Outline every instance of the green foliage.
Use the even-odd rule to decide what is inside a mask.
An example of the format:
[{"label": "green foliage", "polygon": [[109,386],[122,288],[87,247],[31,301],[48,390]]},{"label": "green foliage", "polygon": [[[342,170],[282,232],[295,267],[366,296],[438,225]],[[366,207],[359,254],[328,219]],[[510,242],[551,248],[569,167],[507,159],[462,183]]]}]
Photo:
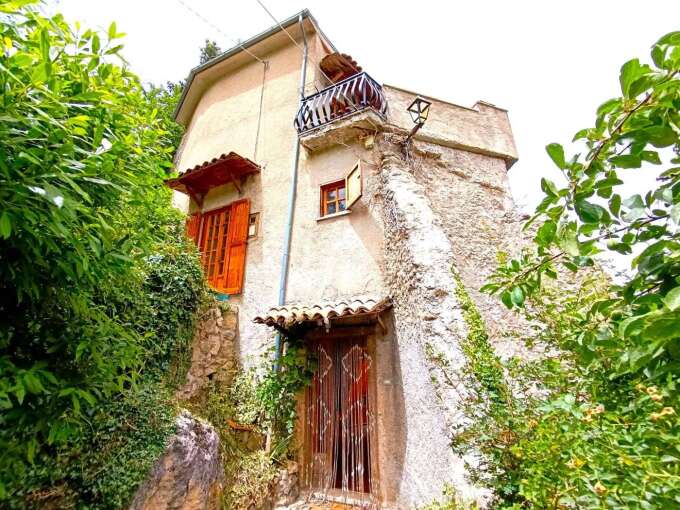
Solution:
[{"label": "green foliage", "polygon": [[[32,504],[29,495],[53,490],[87,507],[120,508],[161,446],[172,413],[158,379],[186,349],[195,312],[206,293],[196,252],[184,235],[183,217],[170,206],[170,192],[163,183],[174,149],[173,127],[145,94],[137,77],[119,64],[120,36],[114,23],[105,35],[90,30],[74,31],[59,14],[47,19],[21,1],[3,3],[0,26],[0,368],[0,498],[15,508]],[[114,469],[115,458],[96,457],[115,447],[124,463]],[[55,457],[82,467],[80,476],[55,461]],[[94,482],[87,473],[108,464],[110,474],[99,474]],[[141,433],[129,432],[130,423]],[[142,419],[137,410],[149,414]]]},{"label": "green foliage", "polygon": [[279,370],[274,370],[272,366],[271,351],[262,356],[262,365],[236,374],[228,389],[216,382],[210,389],[205,397],[191,403],[192,411],[208,420],[214,425],[220,436],[226,481],[222,499],[222,508],[262,508],[268,500],[272,483],[282,463],[295,456],[293,440],[297,403],[300,392],[310,383],[313,372],[314,361],[309,359],[303,342],[296,339],[298,335],[293,335],[287,339],[285,351],[279,361]]},{"label": "green foliage", "polygon": [[146,89],[145,94],[151,108],[157,112],[156,115],[164,124],[168,132],[169,143],[171,147],[175,148],[179,147],[184,131],[184,127],[174,122],[174,112],[184,87],[184,81],[176,83],[167,81],[165,86],[151,85]]},{"label": "green foliage", "polygon": [[[539,220],[534,249],[500,266],[483,290],[498,294],[507,306],[519,310],[541,327],[534,339],[556,354],[534,363],[516,363],[513,375],[526,386],[507,416],[495,416],[483,440],[490,446],[496,444],[499,453],[490,461],[504,501],[515,508],[674,508],[680,504],[680,433],[678,380],[680,356],[680,315],[677,308],[680,291],[680,246],[678,242],[680,207],[680,31],[663,36],[652,48],[650,65],[632,59],[620,69],[621,96],[605,102],[598,109],[594,127],[581,130],[573,138],[587,149],[570,157],[560,144],[548,144],[547,152],[564,177],[564,188],[545,179],[541,182],[545,196],[528,225]],[[594,256],[605,251],[631,255],[631,273],[623,285],[612,284],[592,270]],[[634,172],[651,171],[657,165],[658,185],[647,192],[625,197],[619,194],[620,185]],[[574,274],[572,286],[550,283],[566,272]]]},{"label": "green foliage", "polygon": [[[302,390],[309,385],[313,377],[315,362],[309,358],[304,342],[300,340],[293,333],[286,341],[285,351],[279,360],[279,370],[267,369],[257,388],[257,395],[262,405],[264,422],[272,434],[273,452],[275,456],[282,457],[289,453],[289,448],[293,438],[294,428],[297,416],[297,398]],[[268,365],[270,357],[265,355],[264,363]]]},{"label": "green foliage", "polygon": [[28,469],[17,492],[9,503],[11,507],[22,507],[26,502],[31,506],[62,508],[70,507],[119,509],[128,506],[136,489],[147,476],[154,462],[164,451],[167,438],[174,432],[174,419],[176,410],[171,401],[171,394],[154,380],[135,391],[105,402],[89,419],[92,426],[84,429],[76,444],[62,445],[43,457]]},{"label": "green foliage", "polygon": [[432,502],[419,508],[419,510],[472,510],[477,508],[477,504],[469,504],[461,501],[458,495],[453,487],[449,485],[446,485],[443,492],[443,498]]},{"label": "green foliage", "polygon": [[204,44],[200,51],[200,65],[204,64],[219,55],[222,51],[219,45],[214,41],[206,39]]},{"label": "green foliage", "polygon": [[493,406],[502,407],[508,404],[508,389],[505,383],[502,365],[489,342],[484,323],[475,304],[466,291],[463,283],[458,274],[454,272],[454,277],[456,284],[456,297],[461,307],[468,331],[465,341],[461,344],[467,363],[466,372],[472,376],[476,384],[479,396],[483,396],[484,401],[489,401]]}]

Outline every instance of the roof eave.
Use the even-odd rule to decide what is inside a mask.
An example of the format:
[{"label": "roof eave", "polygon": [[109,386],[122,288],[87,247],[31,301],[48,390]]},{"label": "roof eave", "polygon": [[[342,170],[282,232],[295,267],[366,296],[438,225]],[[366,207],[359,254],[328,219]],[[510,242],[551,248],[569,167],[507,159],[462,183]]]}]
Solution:
[{"label": "roof eave", "polygon": [[176,121],[196,75],[232,57],[240,52],[261,42],[284,29],[294,25],[302,16],[302,19],[308,18],[312,23],[317,33],[321,35],[333,50],[338,51],[325,34],[321,30],[316,20],[308,9],[303,10],[277,24],[224,52],[205,63],[192,68],[184,86],[182,93],[173,113],[173,118]]}]

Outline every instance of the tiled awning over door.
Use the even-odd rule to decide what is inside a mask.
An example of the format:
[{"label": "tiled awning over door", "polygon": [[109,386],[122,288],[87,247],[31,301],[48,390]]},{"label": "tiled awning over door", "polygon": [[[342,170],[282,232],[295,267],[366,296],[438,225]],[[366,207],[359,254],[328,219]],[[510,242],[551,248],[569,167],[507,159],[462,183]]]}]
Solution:
[{"label": "tiled awning over door", "polygon": [[315,322],[329,327],[332,320],[350,317],[375,316],[391,307],[393,303],[389,297],[380,298],[363,296],[333,301],[326,301],[307,305],[301,304],[291,304],[272,308],[265,314],[254,317],[253,322],[275,327],[287,328],[293,325],[308,322]]}]

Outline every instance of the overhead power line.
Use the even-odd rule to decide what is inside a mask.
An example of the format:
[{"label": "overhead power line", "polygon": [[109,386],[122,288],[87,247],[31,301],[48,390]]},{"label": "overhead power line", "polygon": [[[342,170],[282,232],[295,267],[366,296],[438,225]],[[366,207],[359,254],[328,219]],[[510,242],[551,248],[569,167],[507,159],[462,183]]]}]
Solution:
[{"label": "overhead power line", "polygon": [[227,34],[217,26],[211,22],[197,11],[190,6],[186,4],[183,0],[175,0],[188,11],[214,30],[221,34],[228,39],[241,48],[245,53],[249,55],[256,60],[266,66],[267,64],[265,61],[258,57],[246,48],[239,40],[235,39]]},{"label": "overhead power line", "polygon": [[[300,51],[304,52],[304,48],[298,43],[288,31],[271,12],[264,4],[261,0],[256,0],[257,2],[262,8],[269,16],[290,39],[293,43]],[[323,70],[320,65],[319,61],[312,55],[308,55],[311,59],[317,66],[318,69],[328,81],[331,85],[333,82]]]}]

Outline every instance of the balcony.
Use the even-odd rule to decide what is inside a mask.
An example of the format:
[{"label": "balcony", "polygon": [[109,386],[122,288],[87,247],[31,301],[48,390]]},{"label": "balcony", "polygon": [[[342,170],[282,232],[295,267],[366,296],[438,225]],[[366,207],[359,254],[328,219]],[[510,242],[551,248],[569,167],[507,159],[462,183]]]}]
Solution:
[{"label": "balcony", "polygon": [[387,110],[387,103],[381,86],[365,72],[361,72],[336,83],[329,87],[305,98],[295,118],[294,125],[299,135],[303,135],[358,112],[369,109],[377,113],[381,118],[385,117]]}]

